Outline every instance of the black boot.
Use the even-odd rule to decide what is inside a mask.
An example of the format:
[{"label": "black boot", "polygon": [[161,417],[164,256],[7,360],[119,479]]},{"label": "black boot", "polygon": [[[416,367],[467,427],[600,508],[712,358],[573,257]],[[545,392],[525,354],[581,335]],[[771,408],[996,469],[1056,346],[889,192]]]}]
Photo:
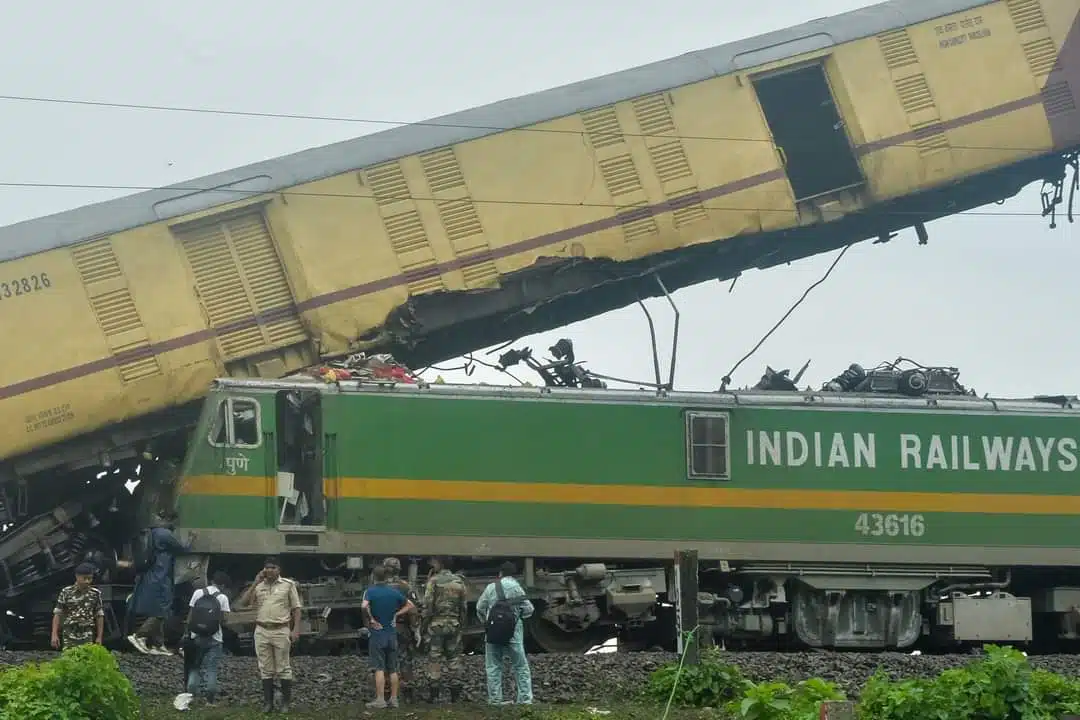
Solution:
[{"label": "black boot", "polygon": [[263,708],[263,713],[272,713],[274,708],[274,683],[273,679],[265,679],[262,681],[263,691],[263,697],[264,701]]},{"label": "black boot", "polygon": [[280,682],[281,686],[282,702],[280,708],[280,712],[285,713],[288,711],[291,700],[291,692],[292,680],[282,679]]}]

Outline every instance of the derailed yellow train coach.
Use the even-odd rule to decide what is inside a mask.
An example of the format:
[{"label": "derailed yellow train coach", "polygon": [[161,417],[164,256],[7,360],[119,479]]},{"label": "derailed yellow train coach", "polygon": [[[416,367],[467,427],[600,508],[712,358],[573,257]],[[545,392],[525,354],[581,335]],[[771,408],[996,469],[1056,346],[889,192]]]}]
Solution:
[{"label": "derailed yellow train coach", "polygon": [[52,474],[140,451],[139,443],[194,421],[173,411],[198,401],[218,375],[277,377],[327,357],[367,349],[389,350],[408,363],[426,363],[591,316],[661,292],[657,276],[668,290],[789,261],[922,223],[1014,194],[1033,180],[1062,177],[1067,157],[1080,143],[1080,120],[1074,95],[1080,66],[1079,0],[894,0],[845,14],[417,124],[254,164],[173,186],[0,228],[0,328],[11,341],[0,358],[0,455],[5,479]]}]

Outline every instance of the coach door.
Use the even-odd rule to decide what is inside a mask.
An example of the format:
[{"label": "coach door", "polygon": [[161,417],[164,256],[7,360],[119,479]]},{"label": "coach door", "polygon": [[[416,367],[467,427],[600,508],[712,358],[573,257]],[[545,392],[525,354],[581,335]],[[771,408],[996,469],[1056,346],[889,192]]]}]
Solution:
[{"label": "coach door", "polygon": [[861,186],[864,178],[835,101],[823,66],[820,61],[761,75],[751,80],[797,202]]},{"label": "coach door", "polygon": [[319,531],[325,529],[326,517],[326,501],[323,482],[322,395],[316,390],[283,390],[276,393],[278,527],[283,530]]}]

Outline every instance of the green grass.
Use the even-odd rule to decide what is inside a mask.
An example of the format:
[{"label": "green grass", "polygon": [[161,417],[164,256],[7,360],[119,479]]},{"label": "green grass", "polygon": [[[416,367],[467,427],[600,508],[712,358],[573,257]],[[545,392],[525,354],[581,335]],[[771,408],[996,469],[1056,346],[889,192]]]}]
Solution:
[{"label": "green grass", "polygon": [[[598,703],[594,705],[522,706],[491,707],[486,705],[466,703],[441,705],[419,704],[393,709],[372,710],[365,707],[362,701],[334,707],[314,709],[295,706],[286,717],[279,714],[268,716],[263,714],[258,706],[220,706],[214,709],[194,708],[182,713],[174,710],[169,699],[147,701],[144,705],[142,717],[147,720],[252,720],[270,717],[285,717],[298,720],[336,720],[340,718],[396,718],[414,720],[534,720],[659,720],[664,717],[664,707],[648,704],[622,704]],[[712,711],[699,709],[672,709],[666,720],[700,720],[717,717]],[[611,712],[605,715],[590,713],[590,707]]]}]

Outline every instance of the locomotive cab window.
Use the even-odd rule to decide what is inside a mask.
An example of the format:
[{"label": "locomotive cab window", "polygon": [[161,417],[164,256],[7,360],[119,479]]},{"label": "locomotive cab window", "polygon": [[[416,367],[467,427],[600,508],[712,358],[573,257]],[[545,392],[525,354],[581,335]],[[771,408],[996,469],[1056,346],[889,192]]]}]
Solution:
[{"label": "locomotive cab window", "polygon": [[254,448],[260,446],[261,430],[260,408],[257,401],[249,398],[226,398],[219,403],[213,426],[210,433],[211,443],[216,446],[228,446]]},{"label": "locomotive cab window", "polygon": [[708,479],[725,480],[729,479],[729,448],[728,415],[724,413],[688,412],[686,416],[688,477],[692,479]]}]

